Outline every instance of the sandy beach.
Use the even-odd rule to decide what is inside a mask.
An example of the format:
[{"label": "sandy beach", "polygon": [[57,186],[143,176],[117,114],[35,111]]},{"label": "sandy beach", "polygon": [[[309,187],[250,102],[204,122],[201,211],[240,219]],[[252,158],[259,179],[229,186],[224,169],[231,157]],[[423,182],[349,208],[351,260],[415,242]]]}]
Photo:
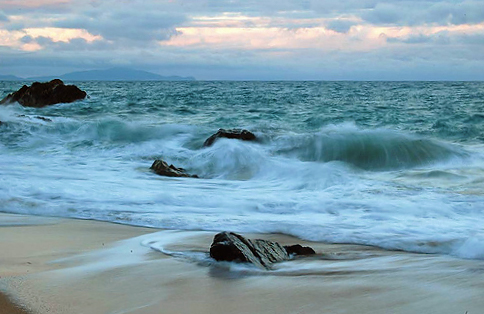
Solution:
[{"label": "sandy beach", "polygon": [[[284,244],[307,243],[316,249],[318,256],[280,263],[271,271],[263,271],[249,265],[212,262],[206,253],[215,232],[161,230],[127,226],[100,222],[1,214],[0,219],[0,290],[3,294],[0,298],[0,313],[82,313],[144,313],[411,313],[481,313],[484,306],[484,261],[458,259],[446,256],[417,254],[389,251],[358,245],[342,245],[306,242],[283,235],[246,235],[279,241]],[[4,296],[14,301],[22,309],[16,309]]]}]

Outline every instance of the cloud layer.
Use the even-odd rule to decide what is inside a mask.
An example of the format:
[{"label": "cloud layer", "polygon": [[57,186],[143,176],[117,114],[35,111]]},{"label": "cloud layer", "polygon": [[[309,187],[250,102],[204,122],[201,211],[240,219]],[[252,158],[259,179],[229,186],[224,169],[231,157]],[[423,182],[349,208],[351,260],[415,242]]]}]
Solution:
[{"label": "cloud layer", "polygon": [[365,0],[334,1],[326,0],[279,1],[231,0],[54,0],[3,0],[0,5],[0,74],[32,75],[47,74],[59,74],[74,70],[105,68],[117,65],[126,65],[163,74],[193,75],[200,79],[410,79],[484,80],[484,4],[480,1],[413,1],[397,0],[389,1]]}]

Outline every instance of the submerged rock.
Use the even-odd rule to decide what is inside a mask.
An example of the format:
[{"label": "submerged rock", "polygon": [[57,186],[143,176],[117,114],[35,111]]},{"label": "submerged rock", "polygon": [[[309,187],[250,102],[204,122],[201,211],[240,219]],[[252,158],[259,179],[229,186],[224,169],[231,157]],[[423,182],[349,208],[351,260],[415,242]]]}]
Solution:
[{"label": "submerged rock", "polygon": [[[45,121],[46,122],[52,122],[52,120],[48,118],[40,116],[34,116],[33,118]],[[26,115],[22,114],[23,115],[18,115],[18,117],[27,118],[31,118]]]},{"label": "submerged rock", "polygon": [[45,83],[34,82],[30,87],[25,85],[17,91],[6,96],[0,103],[1,104],[7,104],[15,102],[27,107],[34,107],[38,108],[59,103],[69,103],[83,99],[87,96],[86,92],[73,85],[64,85],[64,82],[59,79],[55,79]]},{"label": "submerged rock", "polygon": [[212,145],[217,139],[222,138],[236,139],[248,141],[252,141],[256,140],[256,136],[254,134],[247,130],[243,129],[219,129],[217,133],[216,133],[211,136],[204,142],[203,147],[207,147]]},{"label": "submerged rock", "polygon": [[165,161],[161,160],[155,160],[150,169],[152,169],[156,174],[164,176],[173,177],[187,177],[198,178],[198,176],[196,175],[191,175],[186,173],[185,169],[181,168],[178,168],[172,165],[168,165]]},{"label": "submerged rock", "polygon": [[[247,239],[240,235],[232,232],[222,232],[215,235],[213,242],[210,248],[210,256],[218,261],[225,261],[246,262],[251,263],[263,269],[271,269],[273,263],[284,261],[289,259],[291,254],[302,255],[306,255],[315,254],[314,249],[307,247],[303,247],[299,245],[290,246],[286,248],[298,247],[298,249],[287,249],[278,243],[272,241],[257,239],[253,240]],[[299,249],[299,247],[304,249]]]},{"label": "submerged rock", "polygon": [[46,122],[52,122],[52,120],[48,118],[40,116],[35,116],[34,118],[45,121]]}]

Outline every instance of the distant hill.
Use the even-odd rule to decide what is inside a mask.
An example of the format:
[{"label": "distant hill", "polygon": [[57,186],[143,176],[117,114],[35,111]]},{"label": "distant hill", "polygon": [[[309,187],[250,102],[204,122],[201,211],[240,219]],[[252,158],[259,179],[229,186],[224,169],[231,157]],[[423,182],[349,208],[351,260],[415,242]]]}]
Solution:
[{"label": "distant hill", "polygon": [[25,79],[12,75],[0,75],[0,81],[24,81]]},{"label": "distant hill", "polygon": [[48,81],[55,78],[59,78],[63,80],[72,81],[191,81],[196,79],[192,77],[168,76],[163,76],[150,72],[125,68],[112,68],[105,70],[96,70],[72,72],[58,76],[31,77],[27,80],[40,81]]}]

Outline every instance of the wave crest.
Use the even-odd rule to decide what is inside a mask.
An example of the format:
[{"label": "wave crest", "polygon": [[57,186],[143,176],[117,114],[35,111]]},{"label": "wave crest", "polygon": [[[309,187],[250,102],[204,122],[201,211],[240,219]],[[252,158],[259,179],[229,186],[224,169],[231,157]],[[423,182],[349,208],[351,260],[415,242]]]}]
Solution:
[{"label": "wave crest", "polygon": [[322,162],[341,161],[366,170],[385,170],[409,168],[446,160],[456,157],[462,158],[467,154],[457,147],[425,138],[420,138],[394,131],[384,130],[352,130],[344,129],[340,131],[328,130],[317,133],[279,138],[276,153],[298,158],[304,161],[317,161]]}]

